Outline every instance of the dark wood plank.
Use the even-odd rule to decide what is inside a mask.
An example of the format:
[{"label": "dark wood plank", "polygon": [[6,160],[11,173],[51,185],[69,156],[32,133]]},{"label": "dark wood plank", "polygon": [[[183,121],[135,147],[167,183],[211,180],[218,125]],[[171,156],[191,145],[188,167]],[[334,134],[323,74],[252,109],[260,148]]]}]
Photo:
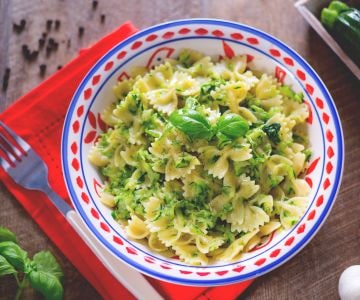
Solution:
[{"label": "dark wood plank", "polygon": [[[359,263],[360,229],[360,207],[357,203],[359,199],[360,189],[359,179],[360,175],[360,100],[359,83],[316,33],[311,29],[293,7],[294,2],[290,0],[254,1],[239,0],[235,1],[226,0],[218,1],[212,0],[178,1],[174,0],[134,1],[109,0],[100,2],[96,11],[92,10],[90,1],[51,0],[47,1],[37,0],[30,1],[12,0],[0,0],[0,77],[1,81],[6,67],[11,67],[11,76],[8,89],[5,93],[0,90],[0,112],[57,70],[58,65],[63,65],[77,55],[79,49],[86,47],[127,20],[132,20],[137,27],[143,28],[157,23],[180,18],[203,17],[221,18],[245,23],[263,30],[282,40],[308,60],[324,81],[332,95],[339,111],[344,131],[346,150],[345,168],[341,190],[329,218],[313,240],[295,257],[278,269],[257,279],[254,284],[239,299],[337,299],[337,286],[338,278],[343,269],[352,264]],[[82,277],[52,244],[4,187],[0,184],[0,224],[9,227],[19,236],[22,246],[32,254],[41,249],[49,249],[56,255],[65,271],[65,299],[87,298],[92,299],[100,299],[99,295]],[[41,34],[46,31],[46,19],[59,19],[62,25],[58,31],[52,30],[48,34],[59,43],[59,48],[48,57],[42,51],[35,62],[25,62],[21,54],[21,46],[26,43],[32,49],[36,48]],[[9,277],[0,281],[0,299],[13,299],[16,287],[15,282]],[[26,29],[19,35],[13,33],[12,26],[13,22],[17,23],[24,18],[27,22]],[[25,299],[41,299],[38,295],[32,292],[26,292]],[[44,78],[39,73],[39,66],[46,62],[47,68]],[[82,25],[85,29],[83,36],[79,38],[78,29]],[[105,22],[101,25],[100,18],[101,13],[107,14]]]}]

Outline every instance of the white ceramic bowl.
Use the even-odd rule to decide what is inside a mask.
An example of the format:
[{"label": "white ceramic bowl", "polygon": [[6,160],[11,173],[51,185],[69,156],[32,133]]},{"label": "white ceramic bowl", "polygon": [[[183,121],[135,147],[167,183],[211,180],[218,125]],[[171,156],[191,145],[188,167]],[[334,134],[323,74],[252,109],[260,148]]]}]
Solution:
[{"label": "white ceramic bowl", "polygon": [[[175,21],[158,25],[139,32],[117,45],[99,60],[84,78],[77,90],[70,105],[65,121],[62,144],[62,162],[67,187],[75,208],[95,237],[119,259],[150,276],[179,284],[208,286],[228,284],[245,280],[264,274],[286,262],[304,247],[316,233],[325,220],[334,202],[340,184],[344,159],[344,147],[342,131],[337,111],[329,93],[320,78],[304,59],[282,42],[263,32],[245,25],[221,20],[205,19],[190,19]],[[160,63],[164,58],[175,57],[181,48],[190,48],[198,50],[208,55],[218,55],[247,54],[250,67],[275,75],[280,81],[293,86],[296,92],[302,91],[311,113],[308,121],[310,142],[313,154],[305,179],[311,188],[310,203],[304,215],[296,225],[288,230],[272,235],[266,243],[252,252],[245,254],[241,260],[231,263],[220,263],[203,267],[186,265],[178,260],[165,258],[139,243],[128,239],[119,225],[112,219],[110,210],[100,203],[99,194],[103,181],[96,169],[88,161],[87,154],[94,141],[104,128],[99,115],[114,99],[112,87],[118,79],[126,78],[128,70],[135,66],[152,66]]]}]

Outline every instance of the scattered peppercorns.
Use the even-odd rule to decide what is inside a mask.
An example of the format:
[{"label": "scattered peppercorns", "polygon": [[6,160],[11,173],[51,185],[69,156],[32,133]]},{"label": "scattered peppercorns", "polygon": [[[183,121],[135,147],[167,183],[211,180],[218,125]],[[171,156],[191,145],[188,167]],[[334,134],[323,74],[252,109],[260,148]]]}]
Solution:
[{"label": "scattered peppercorns", "polygon": [[26,20],[24,19],[22,19],[19,24],[13,23],[13,30],[18,34],[20,34],[25,28],[26,24]]},{"label": "scattered peppercorns", "polygon": [[54,41],[56,40],[52,38],[49,38],[49,43],[52,48],[52,49],[56,51],[58,48],[58,42]]},{"label": "scattered peppercorns", "polygon": [[31,51],[28,46],[29,45],[23,44],[22,47],[22,54],[25,60],[29,62],[35,61],[37,59],[39,52],[38,50]]},{"label": "scattered peppercorns", "polygon": [[33,50],[35,51],[30,52],[29,59],[29,61],[33,61],[37,59],[39,52],[38,50]]},{"label": "scattered peppercorns", "polygon": [[56,51],[58,50],[59,44],[54,38],[50,37],[47,42],[46,49],[46,56],[49,57],[51,53],[51,52]]},{"label": "scattered peppercorns", "polygon": [[[38,46],[36,50],[31,50],[27,44],[22,44],[21,49],[22,55],[26,61],[31,62],[36,60],[41,52],[45,50],[46,56],[49,57],[53,51],[57,51],[59,47],[59,42],[53,37],[49,37],[49,36],[54,28],[56,32],[60,29],[61,25],[61,20],[57,19],[47,19],[45,25],[46,25],[46,29],[41,35],[38,39]],[[26,20],[22,19],[19,23],[13,23],[13,29],[15,33],[19,34],[25,29],[26,25]],[[10,76],[10,70],[8,67],[4,73],[2,90],[6,90],[8,85],[8,81]],[[39,71],[41,76],[44,76],[46,73],[47,65],[43,63],[39,65]],[[85,32],[85,26],[78,26],[78,37],[82,38]],[[93,0],[92,3],[92,10],[98,10],[99,1]],[[70,38],[66,40],[61,40],[61,43],[66,43],[66,47],[69,48],[71,47],[71,40]],[[106,18],[106,14],[102,13],[100,16],[100,20],[101,24],[105,23]],[[58,65],[57,70],[62,69],[62,65]]]}]

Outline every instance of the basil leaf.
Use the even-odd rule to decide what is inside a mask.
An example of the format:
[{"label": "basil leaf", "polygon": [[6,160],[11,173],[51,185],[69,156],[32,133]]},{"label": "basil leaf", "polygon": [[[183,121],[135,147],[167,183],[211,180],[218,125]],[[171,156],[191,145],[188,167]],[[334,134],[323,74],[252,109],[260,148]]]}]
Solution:
[{"label": "basil leaf", "polygon": [[58,278],[61,282],[63,278],[63,273],[61,268],[56,259],[51,252],[47,251],[40,251],[33,256],[33,262],[37,271],[43,271],[51,274]]},{"label": "basil leaf", "polygon": [[11,231],[8,229],[4,227],[0,226],[0,242],[7,241],[11,241],[17,244],[17,240],[15,234]]},{"label": "basil leaf", "polygon": [[213,135],[210,124],[205,117],[196,111],[191,109],[180,109],[175,111],[170,115],[169,120],[173,126],[182,131],[191,138],[196,139],[210,139]]},{"label": "basil leaf", "polygon": [[13,266],[5,259],[6,258],[0,255],[0,277],[3,276],[11,274],[13,274],[17,273],[17,272]]},{"label": "basil leaf", "polygon": [[63,298],[63,288],[61,284],[63,277],[63,273],[60,266],[53,255],[48,251],[41,251],[34,255],[32,262],[32,269],[28,276],[29,281],[32,287],[44,295],[46,299],[50,299],[54,300]]},{"label": "basil leaf", "polygon": [[20,246],[11,241],[3,241],[5,242],[0,242],[0,255],[2,255],[11,265],[15,267],[16,270],[24,271],[25,270],[25,266],[28,259],[27,256],[27,252],[20,248]]},{"label": "basil leaf", "polygon": [[227,113],[229,114],[225,114],[220,117],[217,123],[217,131],[221,133],[229,138],[233,139],[237,138],[241,136],[244,136],[249,129],[249,126],[247,121],[238,115],[233,113]]},{"label": "basil leaf", "polygon": [[54,275],[50,273],[43,271],[38,271],[34,270],[29,273],[27,277],[31,286],[45,297],[45,299],[52,300],[59,300],[63,299],[63,288],[58,278]]}]

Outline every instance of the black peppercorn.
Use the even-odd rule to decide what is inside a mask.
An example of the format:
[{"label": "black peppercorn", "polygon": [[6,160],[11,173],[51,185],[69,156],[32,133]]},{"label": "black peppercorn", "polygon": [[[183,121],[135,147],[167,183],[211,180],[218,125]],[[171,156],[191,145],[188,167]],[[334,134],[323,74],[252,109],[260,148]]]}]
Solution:
[{"label": "black peppercorn", "polygon": [[20,34],[25,28],[26,24],[26,20],[24,19],[22,19],[19,24],[13,23],[13,30],[18,34]]},{"label": "black peppercorn", "polygon": [[57,19],[56,21],[55,19],[55,30],[58,30],[60,28],[61,22],[61,21]]},{"label": "black peppercorn", "polygon": [[85,30],[84,27],[80,26],[78,29],[78,33],[79,37],[82,37],[84,33]]},{"label": "black peppercorn", "polygon": [[49,19],[48,19],[46,23],[46,28],[49,32],[51,29],[53,21]]},{"label": "black peppercorn", "polygon": [[37,59],[39,53],[36,49],[35,51],[30,52],[29,57],[29,61],[33,61]]},{"label": "black peppercorn", "polygon": [[5,92],[7,90],[10,76],[10,72],[11,72],[10,68],[6,68],[5,71],[3,78],[2,86],[2,90]]},{"label": "black peppercorn", "polygon": [[44,47],[45,43],[45,39],[44,38],[40,38],[38,41],[39,50],[40,49],[42,49]]},{"label": "black peppercorn", "polygon": [[46,72],[46,66],[47,68],[46,64],[41,64],[39,67],[41,77],[42,76],[44,76]]},{"label": "black peppercorn", "polygon": [[46,47],[46,55],[47,57],[50,56],[50,55],[52,51],[53,50],[51,45],[48,44]]},{"label": "black peppercorn", "polygon": [[22,44],[22,54],[25,60],[30,60],[30,55],[31,57],[30,49],[29,51],[28,45],[24,44],[23,46]]}]

